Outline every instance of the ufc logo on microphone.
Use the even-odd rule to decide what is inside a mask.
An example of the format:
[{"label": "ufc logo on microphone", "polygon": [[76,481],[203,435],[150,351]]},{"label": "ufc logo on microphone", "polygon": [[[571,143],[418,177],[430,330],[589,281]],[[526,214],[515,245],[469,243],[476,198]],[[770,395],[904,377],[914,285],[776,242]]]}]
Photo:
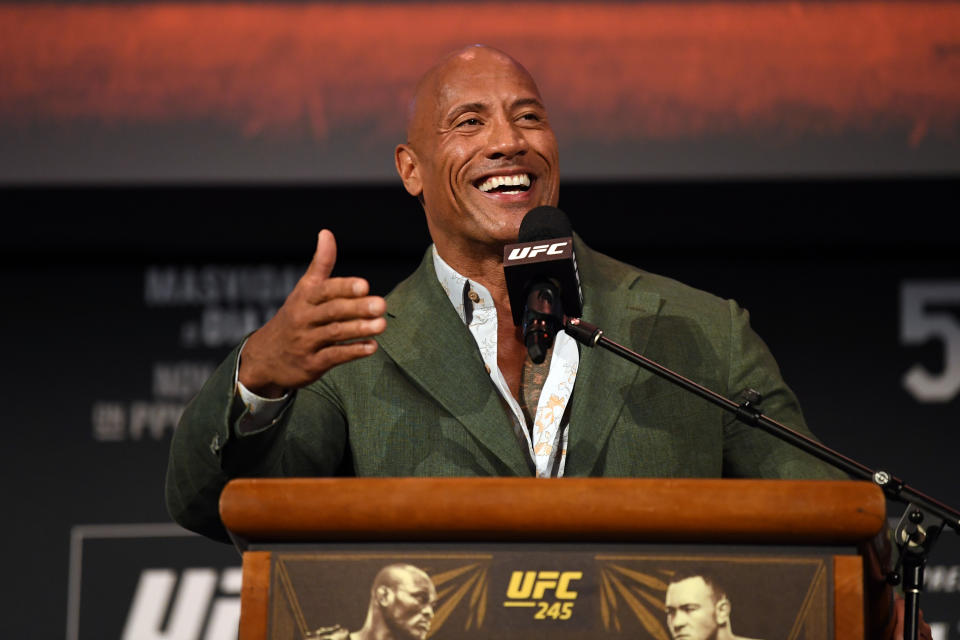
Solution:
[{"label": "ufc logo on microphone", "polygon": [[508,260],[520,260],[526,258],[531,258],[540,254],[551,255],[563,255],[562,248],[568,244],[568,241],[556,242],[558,243],[518,247],[513,249],[508,256]]}]

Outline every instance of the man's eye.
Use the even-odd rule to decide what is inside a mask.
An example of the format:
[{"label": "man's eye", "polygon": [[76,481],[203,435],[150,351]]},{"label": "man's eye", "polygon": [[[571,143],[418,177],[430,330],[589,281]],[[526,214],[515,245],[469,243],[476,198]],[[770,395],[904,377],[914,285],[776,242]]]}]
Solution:
[{"label": "man's eye", "polygon": [[468,126],[477,126],[481,124],[480,119],[476,118],[468,118],[458,123],[457,127]]},{"label": "man's eye", "polygon": [[519,118],[522,120],[534,122],[539,122],[541,119],[539,115],[535,113],[526,113]]}]

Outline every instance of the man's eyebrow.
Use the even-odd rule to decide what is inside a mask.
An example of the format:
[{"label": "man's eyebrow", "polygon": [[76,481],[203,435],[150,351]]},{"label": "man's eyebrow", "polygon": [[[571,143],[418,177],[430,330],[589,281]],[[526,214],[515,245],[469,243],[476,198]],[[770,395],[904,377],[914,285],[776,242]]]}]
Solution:
[{"label": "man's eyebrow", "polygon": [[409,592],[414,599],[424,603],[436,602],[437,598],[431,596],[429,589],[424,588],[414,591]]},{"label": "man's eyebrow", "polygon": [[464,113],[473,112],[481,112],[487,110],[487,105],[481,102],[474,102],[470,103],[466,103],[458,105],[449,112],[446,119],[451,120]]},{"label": "man's eyebrow", "polygon": [[[464,113],[475,112],[483,112],[489,109],[489,105],[483,102],[472,102],[458,105],[451,110],[447,116],[447,121],[452,120]],[[538,98],[532,97],[517,98],[511,105],[511,109],[517,109],[530,106],[543,110],[544,106]]]},{"label": "man's eyebrow", "polygon": [[540,100],[534,97],[528,97],[526,98],[521,98],[515,101],[512,105],[513,109],[529,106],[533,106],[544,110],[544,106]]}]

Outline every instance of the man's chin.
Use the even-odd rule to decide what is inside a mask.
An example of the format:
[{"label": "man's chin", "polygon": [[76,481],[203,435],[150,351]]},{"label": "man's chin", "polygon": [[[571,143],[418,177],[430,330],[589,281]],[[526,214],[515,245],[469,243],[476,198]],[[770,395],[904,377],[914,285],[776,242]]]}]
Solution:
[{"label": "man's chin", "polygon": [[431,624],[427,623],[425,624],[418,624],[410,627],[406,627],[396,630],[399,632],[398,635],[405,639],[409,638],[411,640],[424,640],[429,633]]}]

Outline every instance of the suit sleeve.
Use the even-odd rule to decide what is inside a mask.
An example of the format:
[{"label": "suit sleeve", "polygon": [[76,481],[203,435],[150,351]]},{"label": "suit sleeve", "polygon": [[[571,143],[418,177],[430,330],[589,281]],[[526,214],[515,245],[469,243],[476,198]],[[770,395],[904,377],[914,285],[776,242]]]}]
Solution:
[{"label": "suit sleeve", "polygon": [[227,482],[235,477],[283,477],[335,475],[342,468],[347,449],[346,422],[336,396],[328,386],[319,382],[296,392],[292,400],[271,425],[249,433],[240,434],[236,426],[245,415],[246,409],[235,390],[234,377],[239,348],[229,355],[185,409],[173,437],[166,476],[166,501],[168,510],[174,520],[186,528],[220,541],[229,542],[229,537],[219,517],[219,496]]},{"label": "suit sleeve", "polygon": [[[730,321],[727,385],[727,396],[737,402],[744,401],[747,389],[754,389],[762,394],[760,409],[767,416],[809,437],[815,438],[806,424],[797,399],[783,379],[778,366],[767,346],[750,326],[748,313],[730,300],[729,305]],[[726,414],[724,432],[724,476],[781,479],[848,479],[845,474],[831,466],[758,428],[747,425]]]}]

